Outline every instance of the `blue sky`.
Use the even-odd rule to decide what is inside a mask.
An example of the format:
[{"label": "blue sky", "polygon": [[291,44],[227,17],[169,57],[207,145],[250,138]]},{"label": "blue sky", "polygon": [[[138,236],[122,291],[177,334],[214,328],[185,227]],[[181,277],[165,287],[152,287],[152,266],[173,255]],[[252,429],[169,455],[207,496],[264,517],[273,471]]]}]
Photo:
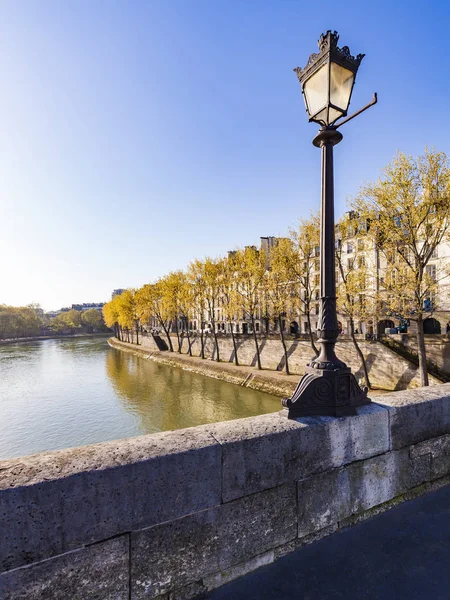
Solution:
[{"label": "blue sky", "polygon": [[337,215],[345,211],[346,202],[364,181],[373,180],[398,149],[419,155],[426,144],[450,153],[450,53],[448,39],[450,8],[449,1],[309,2],[297,0],[28,0],[2,0],[0,7],[0,215],[0,303],[20,305],[35,301],[48,310],[75,302],[107,301],[114,287],[137,287],[173,269],[183,268],[195,257],[220,255],[239,245],[259,243],[259,236],[281,235],[320,204],[320,152],[310,144],[317,127],[307,122],[300,87],[292,68],[305,64],[322,31],[335,28],[353,53],[366,53],[357,77],[351,107],[354,111],[369,101],[376,90],[380,103],[341,129],[345,138],[335,151]]}]

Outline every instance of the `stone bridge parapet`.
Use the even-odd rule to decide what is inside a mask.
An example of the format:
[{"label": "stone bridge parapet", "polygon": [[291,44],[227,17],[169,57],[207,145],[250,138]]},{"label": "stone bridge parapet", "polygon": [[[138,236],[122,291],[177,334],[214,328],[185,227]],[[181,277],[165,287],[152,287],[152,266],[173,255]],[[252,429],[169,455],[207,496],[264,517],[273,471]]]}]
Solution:
[{"label": "stone bridge parapet", "polygon": [[70,449],[0,462],[0,599],[5,600],[28,600],[149,599],[180,600],[200,597],[206,592],[313,541],[403,501],[450,482],[450,384],[384,395],[379,403],[360,408],[357,416],[336,419],[328,417],[288,420],[284,412]]}]

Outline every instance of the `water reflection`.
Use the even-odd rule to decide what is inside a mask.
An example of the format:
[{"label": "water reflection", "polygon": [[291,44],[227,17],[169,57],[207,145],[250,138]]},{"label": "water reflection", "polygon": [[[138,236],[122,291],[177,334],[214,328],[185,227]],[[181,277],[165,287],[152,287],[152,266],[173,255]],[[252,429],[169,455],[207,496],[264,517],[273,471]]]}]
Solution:
[{"label": "water reflection", "polygon": [[106,370],[115,390],[122,400],[125,408],[138,416],[141,422],[141,426],[146,432],[170,430],[202,424],[250,416],[279,410],[279,400],[270,395],[195,374],[180,369],[158,364],[111,348],[106,357]]},{"label": "water reflection", "polygon": [[79,339],[51,340],[0,346],[0,459],[138,435],[265,413],[279,410],[279,400],[269,395],[162,365],[110,348],[105,338]]}]

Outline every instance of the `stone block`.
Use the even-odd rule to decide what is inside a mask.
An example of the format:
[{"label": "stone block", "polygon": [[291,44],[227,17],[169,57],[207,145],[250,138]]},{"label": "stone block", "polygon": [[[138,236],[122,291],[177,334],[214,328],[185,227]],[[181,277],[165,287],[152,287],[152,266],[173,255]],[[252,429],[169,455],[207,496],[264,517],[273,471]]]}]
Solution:
[{"label": "stone block", "polygon": [[223,503],[299,479],[312,473],[327,470],[333,466],[333,453],[328,424],[318,419],[303,419],[301,423],[287,419],[283,412],[267,415],[214,424],[209,429],[213,436],[222,446],[222,467],[223,481],[222,485]]},{"label": "stone block", "polygon": [[273,550],[259,555],[249,560],[230,567],[230,568],[208,576],[203,579],[203,584],[208,591],[212,590],[249,573],[261,567],[272,563],[275,559],[275,555]]},{"label": "stone block", "polygon": [[298,505],[299,509],[298,528],[299,537],[306,536],[347,519],[352,515],[362,513],[376,506],[383,504],[428,480],[430,475],[429,461],[421,458],[410,459],[408,448],[367,459],[330,472],[316,475],[298,482]]},{"label": "stone block", "polygon": [[427,439],[433,438],[450,433],[450,384],[443,384],[430,387],[383,395],[377,403],[389,409],[390,423],[391,448],[395,450],[418,443]]},{"label": "stone block", "polygon": [[207,589],[204,585],[202,580],[191,584],[187,586],[173,590],[167,594],[160,596],[159,595],[157,600],[198,600],[201,598],[203,598],[207,591]]},{"label": "stone block", "polygon": [[297,534],[296,495],[295,483],[272,489],[137,532],[131,533],[131,562],[132,600],[152,598],[169,592],[173,589],[185,586],[249,560],[295,538]]},{"label": "stone block", "polygon": [[422,442],[410,448],[410,455],[412,458],[417,460],[427,455],[430,461],[430,479],[434,480],[446,476],[450,474],[450,435],[446,435]]},{"label": "stone block", "polygon": [[0,599],[7,600],[129,600],[129,539],[128,534],[120,537],[97,544],[43,561],[0,574]]},{"label": "stone block", "polygon": [[334,467],[338,467],[356,461],[365,459],[388,452],[390,448],[389,425],[389,414],[385,407],[373,403],[357,408],[357,415],[344,418],[322,417],[323,421],[328,423],[330,430],[331,446],[333,454],[332,462]]},{"label": "stone block", "polygon": [[298,505],[299,509],[298,520],[298,537],[302,538],[337,523],[348,515],[351,510],[351,493],[348,470],[344,468],[316,475],[298,483]]},{"label": "stone block", "polygon": [[9,461],[7,468],[0,472],[0,531],[4,532],[0,546],[0,569],[8,569],[39,560],[129,531],[172,519],[219,504],[221,499],[221,447],[203,427],[146,436],[82,448]]},{"label": "stone block", "polygon": [[412,462],[409,458],[408,450],[392,452],[347,466],[350,491],[349,515],[361,512],[388,501],[416,485],[416,479],[414,475]]},{"label": "stone block", "polygon": [[378,405],[368,405],[358,409],[358,415],[350,418],[310,417],[294,420],[287,419],[287,411],[263,416],[211,425],[210,430],[215,439],[223,446],[223,498],[224,502],[310,476],[311,474],[326,471],[344,464],[388,451],[389,443],[388,412]]}]

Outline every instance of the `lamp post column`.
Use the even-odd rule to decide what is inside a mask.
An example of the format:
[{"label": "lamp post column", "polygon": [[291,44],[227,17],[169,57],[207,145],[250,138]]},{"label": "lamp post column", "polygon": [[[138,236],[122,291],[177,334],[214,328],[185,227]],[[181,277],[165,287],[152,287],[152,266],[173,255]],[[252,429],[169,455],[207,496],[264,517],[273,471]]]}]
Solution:
[{"label": "lamp post column", "polygon": [[370,403],[366,387],[361,388],[351,370],[334,354],[339,331],[338,327],[336,299],[335,263],[333,148],[343,139],[337,128],[355,117],[377,102],[376,93],[370,103],[350,116],[347,115],[356,74],[364,54],[352,56],[348,47],[338,48],[339,34],[328,29],[318,40],[319,52],[311,54],[305,67],[294,69],[301,85],[309,120],[323,126],[312,142],[317,147],[321,148],[322,158],[322,186],[320,236],[320,310],[317,330],[320,353],[306,366],[305,373],[291,397],[282,400],[283,406],[287,408],[289,418],[318,415],[339,416],[356,414],[357,407]]},{"label": "lamp post column", "polygon": [[282,403],[289,411],[288,416],[292,418],[315,415],[340,416],[356,414],[357,407],[371,402],[367,396],[367,388],[361,389],[350,369],[335,355],[335,346],[338,335],[337,309],[336,305],[334,203],[333,147],[342,140],[342,134],[331,126],[324,126],[313,140],[314,145],[321,148],[322,158],[322,188],[320,234],[320,311],[317,331],[321,348],[319,356],[315,357],[307,366],[305,372],[291,398],[283,399]]},{"label": "lamp post column", "polygon": [[339,332],[338,327],[336,301],[335,263],[335,234],[334,211],[334,184],[333,147],[342,140],[342,134],[332,127],[324,127],[313,140],[314,145],[321,148],[322,158],[322,173],[320,239],[320,310],[317,330],[321,347],[320,355],[311,361],[310,366],[314,368],[327,369],[345,368],[345,364],[337,358],[334,349]]}]

